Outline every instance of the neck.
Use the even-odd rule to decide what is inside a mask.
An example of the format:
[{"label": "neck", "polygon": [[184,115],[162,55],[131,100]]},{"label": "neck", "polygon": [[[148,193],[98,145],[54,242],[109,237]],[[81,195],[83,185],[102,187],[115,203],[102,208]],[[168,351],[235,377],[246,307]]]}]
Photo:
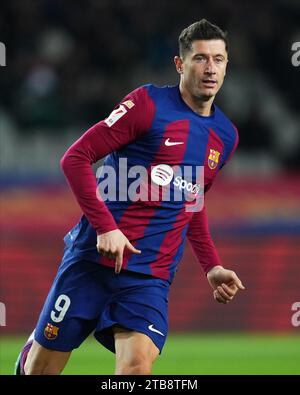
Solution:
[{"label": "neck", "polygon": [[180,93],[183,100],[194,112],[202,116],[210,116],[212,113],[212,105],[214,100],[214,96],[213,96],[207,100],[204,100],[200,98],[193,96],[188,90],[184,88],[182,82],[181,82],[179,86]]}]

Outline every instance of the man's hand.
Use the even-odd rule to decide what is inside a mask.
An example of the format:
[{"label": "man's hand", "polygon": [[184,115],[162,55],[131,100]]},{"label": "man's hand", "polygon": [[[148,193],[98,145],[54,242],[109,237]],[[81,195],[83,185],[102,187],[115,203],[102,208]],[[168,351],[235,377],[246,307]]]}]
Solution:
[{"label": "man's hand", "polygon": [[116,258],[115,265],[115,272],[120,273],[122,265],[123,259],[123,253],[125,248],[129,249],[132,253],[139,254],[142,252],[136,249],[129,241],[123,233],[118,229],[117,229],[97,236],[97,249],[100,254],[109,258],[112,259]]},{"label": "man's hand", "polygon": [[214,266],[207,274],[207,278],[209,283],[213,289],[214,298],[217,302],[225,304],[232,300],[235,295],[239,289],[244,290],[245,288],[240,280],[234,271],[225,269],[221,266]]}]

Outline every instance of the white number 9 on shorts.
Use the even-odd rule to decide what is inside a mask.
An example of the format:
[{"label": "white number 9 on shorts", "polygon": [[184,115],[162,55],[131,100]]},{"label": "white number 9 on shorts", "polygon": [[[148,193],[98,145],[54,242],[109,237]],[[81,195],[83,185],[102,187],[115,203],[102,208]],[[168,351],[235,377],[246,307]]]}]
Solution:
[{"label": "white number 9 on shorts", "polygon": [[[54,306],[55,310],[52,310],[50,315],[52,320],[53,321],[57,323],[62,321],[63,320],[66,313],[69,308],[71,301],[69,297],[67,295],[61,294],[57,299]],[[59,313],[58,315],[56,314]]]}]

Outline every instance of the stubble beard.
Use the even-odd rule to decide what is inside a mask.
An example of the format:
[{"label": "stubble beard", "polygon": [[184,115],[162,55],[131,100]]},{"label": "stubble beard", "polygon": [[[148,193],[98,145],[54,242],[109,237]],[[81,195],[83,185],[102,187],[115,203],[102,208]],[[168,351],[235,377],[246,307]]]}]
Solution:
[{"label": "stubble beard", "polygon": [[201,93],[201,89],[197,87],[194,91],[193,94],[195,102],[196,101],[206,102],[210,100],[216,95],[214,94],[206,94],[202,92]]}]

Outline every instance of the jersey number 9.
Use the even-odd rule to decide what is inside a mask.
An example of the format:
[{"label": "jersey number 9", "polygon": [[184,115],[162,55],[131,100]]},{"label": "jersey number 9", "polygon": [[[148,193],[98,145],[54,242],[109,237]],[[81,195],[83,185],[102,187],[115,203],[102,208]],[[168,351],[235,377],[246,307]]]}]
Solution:
[{"label": "jersey number 9", "polygon": [[[70,306],[71,302],[70,298],[66,295],[62,294],[57,299],[55,303],[55,310],[52,310],[51,313],[51,317],[52,321],[57,323],[62,321],[63,320],[66,313]],[[58,312],[58,316],[57,314]]]}]

